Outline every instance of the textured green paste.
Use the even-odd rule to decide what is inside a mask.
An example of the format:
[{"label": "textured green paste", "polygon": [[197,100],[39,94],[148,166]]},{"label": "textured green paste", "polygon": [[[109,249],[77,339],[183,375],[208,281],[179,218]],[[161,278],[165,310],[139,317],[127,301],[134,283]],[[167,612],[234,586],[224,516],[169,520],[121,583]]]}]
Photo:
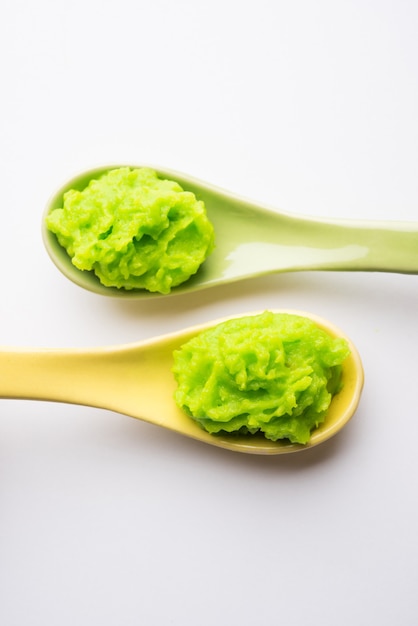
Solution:
[{"label": "textured green paste", "polygon": [[159,178],[154,170],[147,168],[133,168],[124,167],[112,170],[92,181],[81,191],[73,189],[64,194],[63,206],[52,211],[46,218],[46,224],[49,230],[56,234],[60,245],[64,247],[78,270],[92,270],[104,285],[127,289],[144,289],[154,292],[169,293],[172,288],[182,283],[195,274],[214,246],[214,230],[207,217],[204,203],[196,199],[195,194],[183,190],[177,182]]},{"label": "textured green paste", "polygon": [[341,389],[342,363],[349,353],[348,343],[343,338],[333,338],[309,319],[297,315],[266,312],[255,316],[249,316],[227,321],[194,337],[174,353],[174,373],[178,386],[175,393],[175,403],[210,433],[227,432],[255,433],[261,431],[269,440],[287,439],[293,442],[305,444],[309,441],[312,430],[324,420],[333,395]]}]

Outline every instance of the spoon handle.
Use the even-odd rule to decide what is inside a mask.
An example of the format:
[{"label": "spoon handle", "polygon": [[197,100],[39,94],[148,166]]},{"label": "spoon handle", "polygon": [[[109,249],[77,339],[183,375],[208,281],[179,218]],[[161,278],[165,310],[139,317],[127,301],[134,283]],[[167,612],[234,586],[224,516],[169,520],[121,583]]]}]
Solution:
[{"label": "spoon handle", "polygon": [[215,231],[226,235],[217,241],[218,256],[228,261],[219,268],[227,280],[277,271],[317,270],[374,271],[418,274],[418,221],[413,222],[340,219],[309,217],[275,210],[232,195],[223,191],[200,185],[190,185],[190,181],[183,180],[185,185],[204,199],[210,209],[210,216],[214,221]]},{"label": "spoon handle", "polygon": [[172,340],[159,339],[147,340],[125,345],[84,349],[42,349],[38,350],[14,349],[0,349],[0,398],[39,400],[69,403],[111,410],[169,428],[173,427],[166,415],[167,401],[171,407],[175,384],[171,370],[173,349],[178,347],[180,339],[174,334]]},{"label": "spoon handle", "polygon": [[157,371],[159,354],[158,350],[150,349],[145,342],[131,345],[105,348],[83,349],[0,350],[0,398],[42,400],[68,403],[107,409],[137,417],[142,416],[143,412],[152,414],[152,409],[158,389],[159,379],[157,373],[150,382],[149,371]]},{"label": "spoon handle", "polygon": [[[45,400],[95,406],[102,406],[108,394],[106,392],[110,384],[111,371],[105,351],[60,350],[28,350],[18,349],[0,351],[0,397],[18,399]],[[102,402],[98,402],[98,398],[102,398]]]},{"label": "spoon handle", "polygon": [[[258,256],[254,247],[254,258],[260,258],[260,272],[267,269],[279,271],[317,270],[376,271],[413,274],[418,274],[418,222],[336,220],[300,217],[288,214],[269,215],[270,219],[264,222],[263,249]],[[247,239],[255,241],[254,233],[258,227],[254,224],[252,234],[246,233]],[[241,256],[252,254],[250,250],[241,249]]]},{"label": "spoon handle", "polygon": [[312,269],[324,269],[362,271],[376,271],[418,274],[418,223],[377,221],[324,221],[316,220],[307,223],[307,237],[312,247],[320,246],[322,257],[317,268],[313,265]]}]

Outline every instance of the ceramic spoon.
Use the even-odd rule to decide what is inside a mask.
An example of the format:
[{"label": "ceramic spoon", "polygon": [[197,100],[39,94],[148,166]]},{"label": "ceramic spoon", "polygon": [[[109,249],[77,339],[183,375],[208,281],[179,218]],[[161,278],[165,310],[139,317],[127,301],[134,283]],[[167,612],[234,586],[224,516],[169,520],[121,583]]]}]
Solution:
[{"label": "ceramic spoon", "polygon": [[[417,274],[418,270],[418,222],[357,221],[349,220],[316,219],[279,212],[250,202],[210,185],[180,173],[154,167],[160,176],[176,180],[185,189],[193,192],[205,202],[209,217],[215,228],[216,248],[194,277],[172,291],[170,295],[180,294],[270,273],[313,270],[375,271]],[[150,298],[162,295],[142,290],[130,291],[103,286],[92,272],[82,272],[72,265],[70,258],[52,233],[47,230],[43,219],[43,239],[50,257],[67,278],[80,286],[97,293],[129,298]],[[46,213],[62,205],[63,194],[70,188],[82,189],[93,179],[118,165],[85,172],[67,182],[51,199],[46,208]]]},{"label": "ceramic spoon", "polygon": [[342,332],[324,320],[306,313],[298,313],[312,319],[332,336],[344,336],[349,342],[351,354],[343,363],[343,390],[333,398],[326,420],[314,431],[308,444],[303,446],[282,441],[272,442],[257,436],[210,435],[175,405],[173,395],[176,385],[172,371],[172,351],[199,332],[224,320],[218,320],[171,334],[129,345],[91,349],[71,349],[63,350],[49,349],[28,351],[23,349],[0,350],[0,397],[7,398],[56,401],[102,408],[117,412],[155,424],[200,441],[234,451],[265,455],[272,455],[305,450],[325,441],[337,433],[349,420],[357,408],[363,385],[363,371],[361,361],[355,346]]}]

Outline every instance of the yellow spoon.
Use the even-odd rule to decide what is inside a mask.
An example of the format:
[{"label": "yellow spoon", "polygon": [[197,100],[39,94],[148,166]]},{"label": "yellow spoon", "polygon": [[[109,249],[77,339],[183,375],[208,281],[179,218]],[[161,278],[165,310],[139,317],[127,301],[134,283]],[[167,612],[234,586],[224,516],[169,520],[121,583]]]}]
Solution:
[{"label": "yellow spoon", "polygon": [[337,433],[349,420],[357,408],[363,385],[363,367],[358,353],[352,342],[338,329],[326,321],[311,314],[294,311],[284,311],[310,318],[332,336],[346,337],[352,353],[343,364],[343,390],[333,398],[326,420],[313,432],[309,443],[304,446],[283,441],[273,442],[258,436],[210,435],[178,408],[173,399],[176,384],[172,373],[173,351],[199,332],[216,325],[225,319],[217,320],[153,339],[120,346],[88,349],[52,349],[30,350],[22,349],[0,350],[0,397],[63,402],[107,409],[149,422],[203,442],[233,451],[264,455],[273,455],[305,450],[322,443]]}]

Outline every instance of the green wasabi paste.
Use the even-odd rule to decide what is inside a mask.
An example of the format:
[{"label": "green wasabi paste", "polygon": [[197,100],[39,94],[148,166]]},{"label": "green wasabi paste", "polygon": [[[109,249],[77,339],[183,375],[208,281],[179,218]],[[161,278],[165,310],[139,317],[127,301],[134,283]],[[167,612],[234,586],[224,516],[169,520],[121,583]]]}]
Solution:
[{"label": "green wasabi paste", "polygon": [[210,433],[235,432],[254,434],[260,431],[269,440],[287,439],[294,443],[306,444],[310,439],[311,431],[324,421],[332,398],[341,388],[342,363],[350,352],[347,342],[341,338],[333,338],[309,319],[298,315],[267,312],[259,315],[244,317],[227,321],[194,337],[174,352],[174,373],[178,386],[175,392],[175,403]]},{"label": "green wasabi paste", "polygon": [[73,263],[80,270],[94,271],[103,285],[126,289],[145,289],[152,292],[169,293],[171,289],[187,280],[196,272],[214,247],[214,230],[208,219],[204,203],[196,199],[194,194],[186,191],[176,182],[159,178],[153,169],[124,167],[112,170],[93,180],[82,191],[73,189],[65,193],[62,207],[54,209],[46,218],[47,228],[55,234],[61,246],[65,248]]}]

